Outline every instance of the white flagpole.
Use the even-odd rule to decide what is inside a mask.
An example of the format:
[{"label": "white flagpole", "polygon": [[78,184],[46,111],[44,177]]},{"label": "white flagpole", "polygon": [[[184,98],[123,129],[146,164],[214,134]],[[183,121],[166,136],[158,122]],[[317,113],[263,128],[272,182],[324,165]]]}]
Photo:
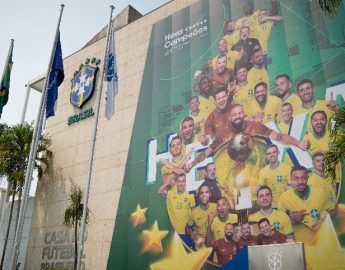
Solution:
[{"label": "white flagpole", "polygon": [[110,17],[108,25],[106,45],[103,66],[102,76],[101,76],[98,89],[99,89],[97,99],[97,108],[95,118],[95,122],[93,130],[93,134],[92,143],[90,149],[89,166],[85,192],[84,196],[83,213],[80,230],[79,239],[79,247],[77,261],[77,270],[81,270],[81,260],[83,252],[84,246],[84,237],[86,220],[87,216],[88,202],[90,188],[92,172],[94,153],[96,138],[99,115],[101,98],[102,94],[102,90],[105,71],[107,65],[106,61],[108,48],[109,44],[109,34],[112,21],[112,17],[114,6],[110,5]]},{"label": "white flagpole", "polygon": [[29,195],[30,188],[35,161],[35,158],[37,154],[37,149],[42,129],[44,115],[45,115],[46,104],[47,96],[47,92],[49,84],[49,78],[55,53],[56,45],[64,6],[62,3],[61,6],[60,13],[56,30],[53,46],[47,71],[45,83],[41,97],[40,105],[37,117],[36,124],[33,135],[31,146],[29,159],[26,174],[23,193],[23,198],[20,210],[18,222],[18,228],[15,237],[13,251],[12,250],[11,268],[9,269],[15,270],[17,266],[17,262],[19,254],[19,250],[22,234],[24,222],[27,203],[27,199]]}]

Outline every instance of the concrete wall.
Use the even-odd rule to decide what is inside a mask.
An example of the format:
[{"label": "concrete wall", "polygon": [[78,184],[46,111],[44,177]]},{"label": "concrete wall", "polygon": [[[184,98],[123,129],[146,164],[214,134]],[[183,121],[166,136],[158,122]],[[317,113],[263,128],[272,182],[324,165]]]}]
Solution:
[{"label": "concrete wall", "polygon": [[[18,263],[20,263],[20,267],[18,269],[23,270],[24,266],[28,243],[29,234],[32,217],[33,208],[34,202],[34,197],[29,197],[27,204],[27,211],[26,209],[24,224],[22,238],[19,253]],[[6,254],[4,264],[4,269],[10,269],[11,258],[14,241],[14,230],[16,222],[16,218],[18,206],[18,201],[15,201],[14,205],[10,231],[9,238],[7,243]],[[5,242],[6,235],[9,219],[11,206],[11,202],[5,203],[4,214],[3,214],[0,226],[0,249],[2,254]],[[1,191],[1,197],[6,197],[6,191]]]},{"label": "concrete wall", "polygon": [[[109,122],[104,116],[104,102],[105,90],[102,98],[99,121],[89,202],[89,207],[91,211],[90,221],[87,226],[88,234],[85,244],[85,269],[106,269],[118,204],[134,120],[147,52],[152,26],[156,22],[197,1],[195,0],[175,0],[122,28],[116,32],[116,49],[118,62],[119,84],[119,92],[116,98],[116,113]],[[55,117],[49,119],[47,123],[47,130],[52,138],[52,150],[54,154],[54,171],[48,176],[40,180],[38,184],[31,228],[25,269],[47,269],[44,263],[60,267],[69,267],[70,258],[71,236],[62,224],[64,211],[67,204],[66,198],[69,191],[71,178],[80,186],[85,187],[93,125],[95,118],[91,117],[69,126],[67,124],[68,117],[81,111],[70,104],[70,95],[71,81],[74,72],[85,59],[94,57],[102,59],[104,54],[105,37],[70,56],[64,60],[65,74],[65,79],[59,90],[58,108]],[[86,105],[85,109],[91,107],[95,110],[96,93]]]}]

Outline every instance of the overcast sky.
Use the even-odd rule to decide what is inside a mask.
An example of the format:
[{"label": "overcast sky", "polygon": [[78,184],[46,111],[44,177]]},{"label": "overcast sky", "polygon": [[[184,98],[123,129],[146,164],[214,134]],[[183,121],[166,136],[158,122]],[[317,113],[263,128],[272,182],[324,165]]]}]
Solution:
[{"label": "overcast sky", "polygon": [[[2,74],[10,43],[11,38],[15,39],[13,58],[14,62],[11,77],[10,95],[8,103],[5,107],[0,121],[1,123],[16,124],[20,121],[26,90],[25,84],[29,81],[46,72],[48,64],[60,9],[60,4],[65,4],[60,30],[63,58],[78,50],[83,46],[98,32],[108,23],[110,12],[110,4],[115,5],[115,10],[114,15],[116,15],[130,4],[140,12],[145,14],[170,1],[168,0],[118,0],[114,1],[102,0],[66,0],[62,1],[52,0],[12,0],[10,1],[2,1],[1,5],[0,28],[0,72]],[[33,90],[30,95],[29,105],[27,115],[25,120],[30,122],[36,118],[41,95]]]}]

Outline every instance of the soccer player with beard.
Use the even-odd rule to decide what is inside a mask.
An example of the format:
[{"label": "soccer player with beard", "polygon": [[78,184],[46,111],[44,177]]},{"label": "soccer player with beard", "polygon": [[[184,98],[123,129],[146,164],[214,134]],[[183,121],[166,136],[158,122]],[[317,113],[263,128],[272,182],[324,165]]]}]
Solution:
[{"label": "soccer player with beard", "polygon": [[[302,103],[300,107],[294,108],[294,116],[303,113],[308,113],[309,118],[314,112],[322,110],[326,113],[328,121],[330,121],[331,117],[334,112],[338,110],[338,106],[337,102],[333,98],[333,94],[331,94],[331,100],[315,100],[314,95],[314,86],[311,80],[307,79],[302,79],[297,85],[297,93]],[[308,132],[312,132],[311,122],[308,117]]]},{"label": "soccer player with beard", "polygon": [[268,95],[268,85],[264,82],[260,82],[255,85],[254,89],[254,93],[255,99],[253,99],[248,107],[249,110],[245,112],[257,121],[264,123],[275,121],[277,117],[281,107],[282,103],[280,99],[272,95]]},{"label": "soccer player with beard", "polygon": [[223,31],[224,29],[224,34],[223,39],[226,40],[227,44],[227,47],[230,48],[240,39],[239,36],[239,31],[237,30],[235,30],[235,23],[234,21],[230,19],[231,20],[225,20],[224,22],[224,26]]},{"label": "soccer player with beard", "polygon": [[277,244],[286,243],[286,237],[282,234],[276,231],[271,229],[271,226],[269,221],[267,218],[263,218],[258,222],[258,226],[261,232],[262,233],[257,236],[257,241],[258,245],[262,245]]},{"label": "soccer player with beard", "polygon": [[277,141],[285,145],[294,145],[298,147],[303,150],[307,150],[308,142],[304,141],[300,141],[288,135],[278,133],[268,128],[264,124],[255,121],[245,120],[245,115],[242,105],[236,104],[231,107],[229,117],[233,134],[244,133],[253,137],[266,137]]},{"label": "soccer player with beard", "polygon": [[[186,167],[190,169],[210,155],[216,152],[223,144],[227,142],[236,134],[240,133],[244,133],[253,137],[257,137],[259,140],[263,137],[269,138],[277,141],[285,145],[294,145],[305,151],[306,151],[309,145],[308,141],[300,141],[288,135],[278,133],[271,129],[270,129],[260,122],[253,121],[249,120],[245,120],[245,113],[242,105],[238,104],[234,104],[229,108],[228,113],[228,117],[229,123],[227,126],[219,125],[213,125],[216,133],[219,127],[223,128],[222,129],[221,136],[216,137],[215,141],[205,151],[200,153],[192,162],[187,164]],[[206,125],[205,123],[205,133],[206,131]],[[199,140],[200,141],[200,135]]]},{"label": "soccer player with beard", "polygon": [[208,186],[202,186],[198,188],[197,197],[200,204],[192,210],[185,230],[188,235],[194,240],[196,249],[198,250],[205,247],[205,240],[207,231],[208,217],[210,213],[215,214],[217,210],[215,204],[210,202],[211,194]]},{"label": "soccer player with beard", "polygon": [[212,73],[208,75],[208,77],[212,82],[212,83],[214,90],[219,87],[222,86],[226,86],[226,88],[230,91],[232,91],[235,84],[234,75],[233,70],[228,68],[227,67],[227,56],[224,54],[222,54],[217,57],[216,62],[216,66]]},{"label": "soccer player with beard", "polygon": [[233,224],[238,222],[237,215],[235,214],[230,214],[229,211],[229,204],[228,200],[224,197],[222,197],[217,200],[216,209],[217,207],[217,215],[215,216],[211,214],[210,214],[208,218],[208,222],[206,238],[206,245],[211,247],[212,241],[220,239],[224,237],[224,226],[229,223]]},{"label": "soccer player with beard", "polygon": [[257,192],[257,202],[260,208],[259,212],[254,213],[249,216],[249,221],[257,222],[263,218],[267,218],[275,231],[282,233],[286,237],[288,242],[295,242],[294,235],[294,231],[293,231],[289,217],[287,214],[272,207],[272,190],[267,186],[260,186]]},{"label": "soccer player with beard", "polygon": [[315,111],[311,116],[311,120],[312,132],[308,132],[305,136],[304,139],[308,140],[310,144],[309,151],[312,153],[319,151],[327,152],[331,146],[331,141],[330,134],[327,128],[327,115],[325,111],[321,110],[317,111]]},{"label": "soccer player with beard", "polygon": [[280,207],[280,210],[288,214],[294,229],[296,241],[304,242],[306,245],[313,246],[317,245],[319,239],[326,239],[329,232],[327,228],[323,225],[327,215],[330,214],[331,217],[336,214],[336,198],[332,196],[332,193],[320,187],[314,186],[310,186],[308,183],[308,172],[306,168],[302,166],[292,168],[291,173],[291,177],[292,189],[288,190],[281,195],[279,203]]},{"label": "soccer player with beard", "polygon": [[254,50],[250,56],[250,63],[251,63],[253,67],[249,70],[247,78],[249,83],[250,82],[256,84],[260,82],[264,82],[269,85],[269,79],[267,71],[265,67],[263,51],[259,48]]},{"label": "soccer player with beard", "polygon": [[218,43],[218,52],[219,54],[211,60],[211,66],[213,71],[216,70],[217,66],[218,58],[220,55],[226,55],[227,59],[226,68],[230,70],[233,70],[236,63],[236,61],[240,60],[242,56],[243,52],[243,49],[238,52],[236,51],[228,50],[229,46],[230,47],[225,39],[223,38],[224,39],[220,39]]},{"label": "soccer player with beard", "polygon": [[233,240],[234,230],[233,226],[230,222],[224,226],[224,233],[223,231],[224,236],[223,238],[216,240],[212,243],[213,252],[215,252],[217,257],[217,261],[219,265],[223,266],[224,265],[229,261],[231,260],[237,255],[238,251],[237,245],[236,241]]},{"label": "soccer player with beard", "polygon": [[197,142],[197,138],[194,133],[195,131],[194,119],[192,117],[188,116],[189,117],[186,117],[182,120],[180,130],[179,135],[182,139],[183,144],[186,145],[196,142]]},{"label": "soccer player with beard", "polygon": [[275,95],[279,98],[280,98],[283,103],[288,102],[293,106],[291,107],[296,107],[301,105],[301,102],[298,96],[291,91],[291,81],[289,76],[285,74],[281,74],[275,77]]},{"label": "soccer player with beard", "polygon": [[251,228],[249,222],[248,222],[241,224],[241,234],[242,234],[238,241],[238,250],[242,249],[245,246],[253,246],[257,245],[257,237],[251,234]]}]

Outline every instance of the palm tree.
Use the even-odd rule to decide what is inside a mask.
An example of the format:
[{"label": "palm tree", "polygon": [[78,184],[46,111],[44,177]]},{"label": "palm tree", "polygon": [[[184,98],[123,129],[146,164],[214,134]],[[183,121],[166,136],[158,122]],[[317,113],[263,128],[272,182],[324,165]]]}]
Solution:
[{"label": "palm tree", "polygon": [[345,107],[343,107],[334,114],[333,119],[335,123],[331,131],[331,139],[332,147],[327,152],[325,156],[325,176],[335,179],[336,175],[336,168],[340,162],[343,162],[345,155]]},{"label": "palm tree", "polygon": [[[83,201],[83,197],[84,193],[82,189],[76,183],[72,181],[71,184],[70,190],[70,194],[68,194],[68,198],[69,204],[65,210],[63,224],[66,226],[75,228],[74,229],[74,243],[75,247],[74,254],[74,270],[78,269],[77,268],[78,245],[78,226],[80,226],[81,221],[83,214],[83,210],[84,204],[82,203]],[[88,208],[87,211],[87,221],[88,223],[89,210]]]},{"label": "palm tree", "polygon": [[[10,127],[5,127],[0,136],[0,177],[7,177],[9,193],[12,197],[9,221],[8,223],[6,235],[1,261],[0,269],[2,269],[5,257],[7,244],[9,235],[13,212],[15,197],[18,196],[17,224],[23,187],[25,179],[25,176],[28,164],[31,145],[33,134],[33,126],[27,123],[23,123]],[[50,167],[52,158],[52,152],[47,149],[51,143],[50,139],[46,136],[42,135],[39,141],[36,159],[35,160],[35,168],[37,168],[39,176],[40,176],[48,171]]]},{"label": "palm tree", "polygon": [[342,0],[318,0],[321,10],[325,12],[329,17],[334,18],[336,17],[338,8]]}]

